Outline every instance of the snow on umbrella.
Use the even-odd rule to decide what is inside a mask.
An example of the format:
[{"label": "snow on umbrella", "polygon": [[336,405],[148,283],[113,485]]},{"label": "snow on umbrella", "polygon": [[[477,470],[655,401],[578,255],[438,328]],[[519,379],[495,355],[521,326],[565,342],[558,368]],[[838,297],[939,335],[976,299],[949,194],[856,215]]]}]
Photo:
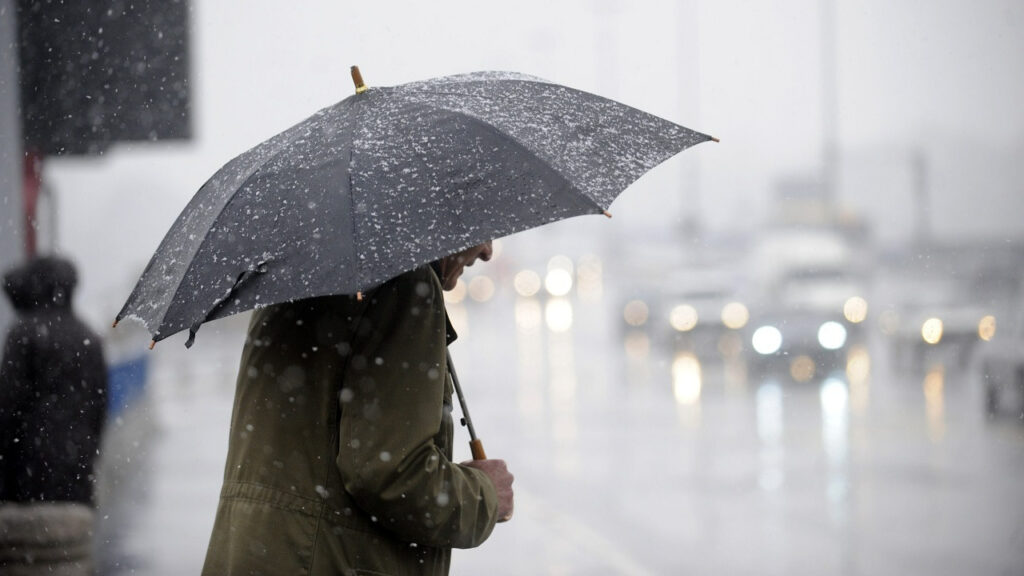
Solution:
[{"label": "snow on umbrella", "polygon": [[603,213],[622,191],[650,169],[688,147],[714,138],[611,100],[519,73],[481,72],[439,78],[392,87],[367,89],[353,66],[356,94],[324,109],[228,162],[202,186],[166,234],[117,318],[136,317],[147,326],[155,342],[188,328],[190,346],[201,323],[261,306],[324,295],[361,293],[398,275],[470,246],[572,216]]}]

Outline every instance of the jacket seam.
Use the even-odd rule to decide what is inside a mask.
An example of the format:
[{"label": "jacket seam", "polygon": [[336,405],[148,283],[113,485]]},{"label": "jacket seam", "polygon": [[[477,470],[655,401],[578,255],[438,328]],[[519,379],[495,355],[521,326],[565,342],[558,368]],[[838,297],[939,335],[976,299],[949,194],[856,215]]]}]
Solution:
[{"label": "jacket seam", "polygon": [[242,487],[249,486],[262,490],[278,494],[304,502],[309,503],[310,508],[322,506],[322,502],[316,499],[297,494],[285,492],[273,487],[253,482],[231,480],[225,483],[222,489],[220,498],[225,501],[240,500],[263,504],[282,510],[293,511],[311,516],[317,516],[316,512],[307,511],[299,505],[278,502],[271,498],[245,494],[229,493],[231,486],[238,486]]}]

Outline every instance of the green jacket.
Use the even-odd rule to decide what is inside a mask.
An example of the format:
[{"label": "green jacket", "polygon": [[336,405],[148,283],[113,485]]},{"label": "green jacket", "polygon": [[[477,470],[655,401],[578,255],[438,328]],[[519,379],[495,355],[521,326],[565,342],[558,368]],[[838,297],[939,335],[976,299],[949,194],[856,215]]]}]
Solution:
[{"label": "green jacket", "polygon": [[452,463],[451,387],[446,362],[449,329],[439,280],[428,266],[393,279],[360,299],[344,296],[323,297],[268,307],[254,313],[240,366],[223,488],[203,573],[210,576],[242,575],[411,574],[448,574],[451,548],[477,547],[490,535],[496,521],[497,499],[493,483],[480,471]]}]

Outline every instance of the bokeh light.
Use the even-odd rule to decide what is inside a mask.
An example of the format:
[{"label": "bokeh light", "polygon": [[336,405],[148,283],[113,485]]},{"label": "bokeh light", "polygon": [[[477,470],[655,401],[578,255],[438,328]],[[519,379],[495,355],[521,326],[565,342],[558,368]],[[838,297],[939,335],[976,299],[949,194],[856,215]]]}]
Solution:
[{"label": "bokeh light", "polygon": [[572,274],[567,270],[559,268],[548,270],[544,284],[549,294],[558,297],[567,295],[571,291],[573,284]]},{"label": "bokeh light", "polygon": [[839,323],[834,321],[830,321],[822,324],[819,328],[817,336],[820,345],[827,350],[836,350],[840,349],[845,345],[847,337],[847,332],[845,327]]},{"label": "bokeh light", "polygon": [[800,355],[793,359],[790,365],[790,374],[795,382],[807,382],[814,378],[816,368],[814,360],[805,355]]},{"label": "bokeh light", "polygon": [[516,274],[513,280],[513,284],[516,291],[520,296],[527,297],[531,297],[535,295],[540,291],[542,284],[540,276],[535,271],[526,269],[521,271]]},{"label": "bokeh light", "polygon": [[838,378],[831,377],[825,379],[819,391],[819,397],[823,412],[827,418],[842,420],[848,408],[849,392],[844,382]]},{"label": "bokeh light", "polygon": [[555,255],[548,260],[547,269],[549,271],[557,269],[565,270],[571,274],[574,270],[574,265],[572,259],[564,255]]},{"label": "bokeh light", "polygon": [[867,349],[861,346],[851,348],[847,356],[847,360],[846,371],[848,379],[853,383],[858,383],[865,382],[870,375],[871,363],[870,355]]},{"label": "bokeh light", "polygon": [[443,292],[443,295],[445,302],[451,304],[457,304],[463,302],[466,298],[468,289],[466,284],[461,278],[457,280],[456,284],[452,290]]},{"label": "bokeh light", "polygon": [[682,405],[693,405],[700,400],[702,386],[702,374],[700,362],[691,351],[677,355],[672,364],[672,375],[674,396],[677,402]]},{"label": "bokeh light", "polygon": [[672,327],[676,330],[682,332],[690,331],[697,326],[699,319],[697,310],[692,305],[683,304],[674,307],[671,311],[669,320]]},{"label": "bokeh light", "polygon": [[548,301],[545,308],[545,318],[548,328],[553,332],[565,332],[571,329],[573,324],[573,309],[571,304],[568,300],[561,298],[557,298]]},{"label": "bokeh light", "polygon": [[484,275],[474,277],[469,283],[468,290],[470,296],[474,301],[481,302],[485,302],[489,300],[494,296],[495,290],[495,286],[493,280],[489,277]]},{"label": "bokeh light", "polygon": [[650,340],[646,333],[636,330],[632,330],[625,336],[624,344],[627,356],[634,360],[644,360],[650,355]]},{"label": "bokeh light", "polygon": [[721,320],[726,327],[734,330],[743,328],[749,320],[749,311],[745,305],[739,302],[731,302],[724,306],[721,313]]},{"label": "bokeh light", "polygon": [[649,310],[647,304],[641,300],[632,300],[625,305],[623,312],[623,316],[627,324],[631,326],[638,327],[643,325],[647,322],[649,315]]},{"label": "bokeh light", "polygon": [[516,301],[515,310],[515,319],[517,327],[523,332],[532,333],[542,326],[543,320],[543,312],[540,303],[534,299]]},{"label": "bokeh light", "polygon": [[845,303],[843,309],[844,316],[850,323],[861,323],[866,319],[868,310],[868,305],[865,299],[859,296],[855,296],[848,299]]},{"label": "bokeh light", "polygon": [[753,347],[759,354],[766,355],[772,354],[776,352],[781,348],[782,342],[782,335],[780,331],[773,326],[761,326],[753,334],[751,342]]},{"label": "bokeh light", "polygon": [[978,328],[978,334],[981,339],[985,341],[990,341],[994,338],[996,331],[996,318],[991,315],[986,315],[979,321]]},{"label": "bokeh light", "polygon": [[934,345],[940,342],[942,338],[944,329],[942,320],[938,318],[930,318],[923,323],[921,331],[922,337],[926,343]]}]

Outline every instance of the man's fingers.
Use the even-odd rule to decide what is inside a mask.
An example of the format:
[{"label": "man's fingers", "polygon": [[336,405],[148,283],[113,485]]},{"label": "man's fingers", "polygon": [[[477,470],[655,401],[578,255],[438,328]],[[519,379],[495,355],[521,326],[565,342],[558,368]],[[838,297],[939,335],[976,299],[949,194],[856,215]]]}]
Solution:
[{"label": "man's fingers", "polygon": [[512,518],[514,494],[512,487],[514,477],[508,470],[504,460],[474,460],[462,464],[483,471],[493,483],[498,497],[498,522],[505,522]]}]

